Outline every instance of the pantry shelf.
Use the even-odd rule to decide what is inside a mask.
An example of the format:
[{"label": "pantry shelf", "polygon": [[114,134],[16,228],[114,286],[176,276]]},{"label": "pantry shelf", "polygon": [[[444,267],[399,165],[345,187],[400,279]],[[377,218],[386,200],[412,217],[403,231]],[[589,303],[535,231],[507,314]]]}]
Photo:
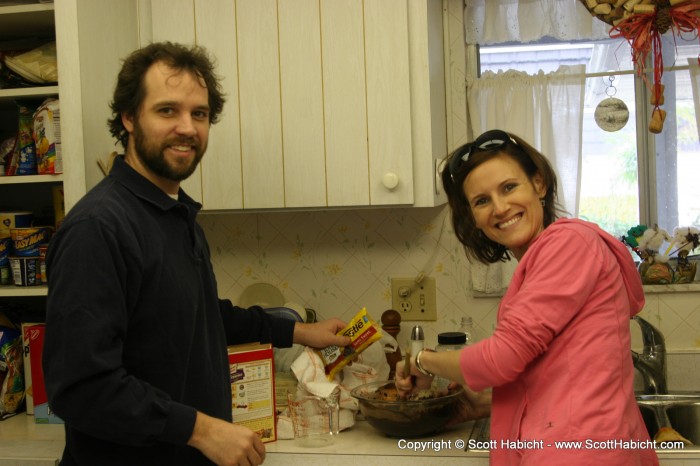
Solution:
[{"label": "pantry shelf", "polygon": [[43,286],[21,287],[11,285],[13,286],[0,286],[0,297],[15,297],[38,296],[46,296],[48,293],[48,286]]},{"label": "pantry shelf", "polygon": [[58,95],[58,86],[39,86],[37,87],[14,88],[8,89],[0,89],[0,101],[5,100],[11,100],[25,98],[40,98]]},{"label": "pantry shelf", "polygon": [[54,174],[50,174],[48,175],[30,175],[12,176],[8,176],[0,177],[0,185],[8,184],[23,184],[40,183],[63,182],[63,174],[52,175]]},{"label": "pantry shelf", "polygon": [[35,36],[35,37],[54,36],[54,3],[41,3],[39,4],[24,4],[0,6],[0,16],[6,19],[0,32],[3,40],[10,40]]}]

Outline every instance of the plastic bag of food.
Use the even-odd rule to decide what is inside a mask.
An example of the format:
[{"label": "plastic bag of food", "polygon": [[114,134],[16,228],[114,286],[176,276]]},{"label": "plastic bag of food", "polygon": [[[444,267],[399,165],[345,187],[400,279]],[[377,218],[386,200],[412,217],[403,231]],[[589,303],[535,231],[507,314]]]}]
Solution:
[{"label": "plastic bag of food", "polygon": [[323,362],[325,373],[328,379],[332,381],[337,373],[363,351],[372,343],[382,338],[382,333],[375,321],[371,319],[367,313],[366,308],[363,309],[357,313],[346,327],[336,334],[350,337],[351,341],[350,345],[343,347],[333,345],[325,348],[316,350]]},{"label": "plastic bag of food", "polygon": [[0,176],[3,176],[7,174],[7,170],[6,167],[9,167],[12,157],[16,143],[16,137],[11,137],[4,140],[0,143],[0,164],[3,170]]},{"label": "plastic bag of food", "polygon": [[33,115],[36,108],[18,102],[19,112],[19,125],[17,139],[10,163],[6,169],[7,175],[29,175],[37,173],[37,166],[35,146],[32,134],[33,130]]},{"label": "plastic bag of food", "polygon": [[15,56],[5,56],[5,63],[11,70],[31,82],[41,84],[58,82],[57,61],[56,42],[50,42],[22,54]]},{"label": "plastic bag of food", "polygon": [[62,173],[61,137],[60,130],[60,119],[59,100],[52,98],[43,102],[33,115],[33,138],[36,150],[37,170],[39,174],[53,174]]},{"label": "plastic bag of food", "polygon": [[16,413],[20,407],[24,398],[25,392],[24,388],[23,365],[23,351],[21,335],[19,331],[5,327],[0,327],[0,416]]}]

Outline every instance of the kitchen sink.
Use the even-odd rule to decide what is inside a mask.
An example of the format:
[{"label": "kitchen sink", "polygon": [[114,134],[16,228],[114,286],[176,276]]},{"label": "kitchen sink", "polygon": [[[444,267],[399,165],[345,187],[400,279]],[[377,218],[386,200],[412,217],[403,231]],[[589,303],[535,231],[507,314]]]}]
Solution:
[{"label": "kitchen sink", "polygon": [[[648,432],[652,440],[661,426],[666,422],[684,437],[695,445],[681,448],[658,450],[666,452],[694,450],[700,450],[700,392],[677,392],[663,395],[656,394],[652,395],[640,394],[636,396],[637,402]],[[468,446],[468,451],[479,452],[488,452],[489,442],[490,419],[486,418],[474,422]]]},{"label": "kitchen sink", "polygon": [[700,393],[673,393],[669,394],[637,395],[637,402],[649,434],[652,440],[662,425],[669,425],[684,437],[692,442],[695,446],[686,448],[700,448]]}]

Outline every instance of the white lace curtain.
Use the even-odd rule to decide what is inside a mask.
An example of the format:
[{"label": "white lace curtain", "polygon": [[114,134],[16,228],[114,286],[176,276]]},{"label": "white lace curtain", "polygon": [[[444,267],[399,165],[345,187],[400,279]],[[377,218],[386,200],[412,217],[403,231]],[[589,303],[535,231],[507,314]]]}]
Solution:
[{"label": "white lace curtain", "polygon": [[691,80],[691,84],[693,95],[695,107],[696,124],[697,124],[699,138],[700,136],[700,66],[697,58],[688,58],[688,62],[690,69]]},{"label": "white lace curtain", "polygon": [[[490,129],[502,129],[520,136],[530,143],[547,157],[557,172],[559,201],[572,217],[577,215],[580,182],[581,144],[584,98],[585,69],[583,65],[571,66],[562,66],[555,72],[546,74],[542,72],[534,76],[517,71],[484,72],[479,79],[467,79],[467,101],[469,118],[472,134],[476,136]],[[515,261],[487,266],[477,263],[472,264],[472,286],[474,291],[484,293],[498,292],[507,286],[515,266]]]},{"label": "white lace curtain", "polygon": [[609,25],[593,17],[583,4],[576,0],[465,0],[464,20],[467,43],[487,45],[508,42],[528,43],[546,36],[562,40],[593,39],[601,39],[608,38]]}]

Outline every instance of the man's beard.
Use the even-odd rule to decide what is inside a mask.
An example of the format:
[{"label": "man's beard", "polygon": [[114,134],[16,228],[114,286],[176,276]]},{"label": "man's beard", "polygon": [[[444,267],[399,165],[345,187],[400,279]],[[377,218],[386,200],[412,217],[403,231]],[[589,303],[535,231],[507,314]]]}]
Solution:
[{"label": "man's beard", "polygon": [[[134,127],[134,137],[135,151],[137,156],[148,169],[158,176],[169,180],[178,182],[186,179],[194,172],[198,164],[202,158],[206,150],[206,146],[202,147],[192,138],[179,138],[167,141],[160,145],[147,139],[143,130],[138,121],[136,121]],[[194,157],[189,165],[177,164],[169,164],[164,155],[165,147],[173,145],[189,145],[194,149],[195,153]]]}]

